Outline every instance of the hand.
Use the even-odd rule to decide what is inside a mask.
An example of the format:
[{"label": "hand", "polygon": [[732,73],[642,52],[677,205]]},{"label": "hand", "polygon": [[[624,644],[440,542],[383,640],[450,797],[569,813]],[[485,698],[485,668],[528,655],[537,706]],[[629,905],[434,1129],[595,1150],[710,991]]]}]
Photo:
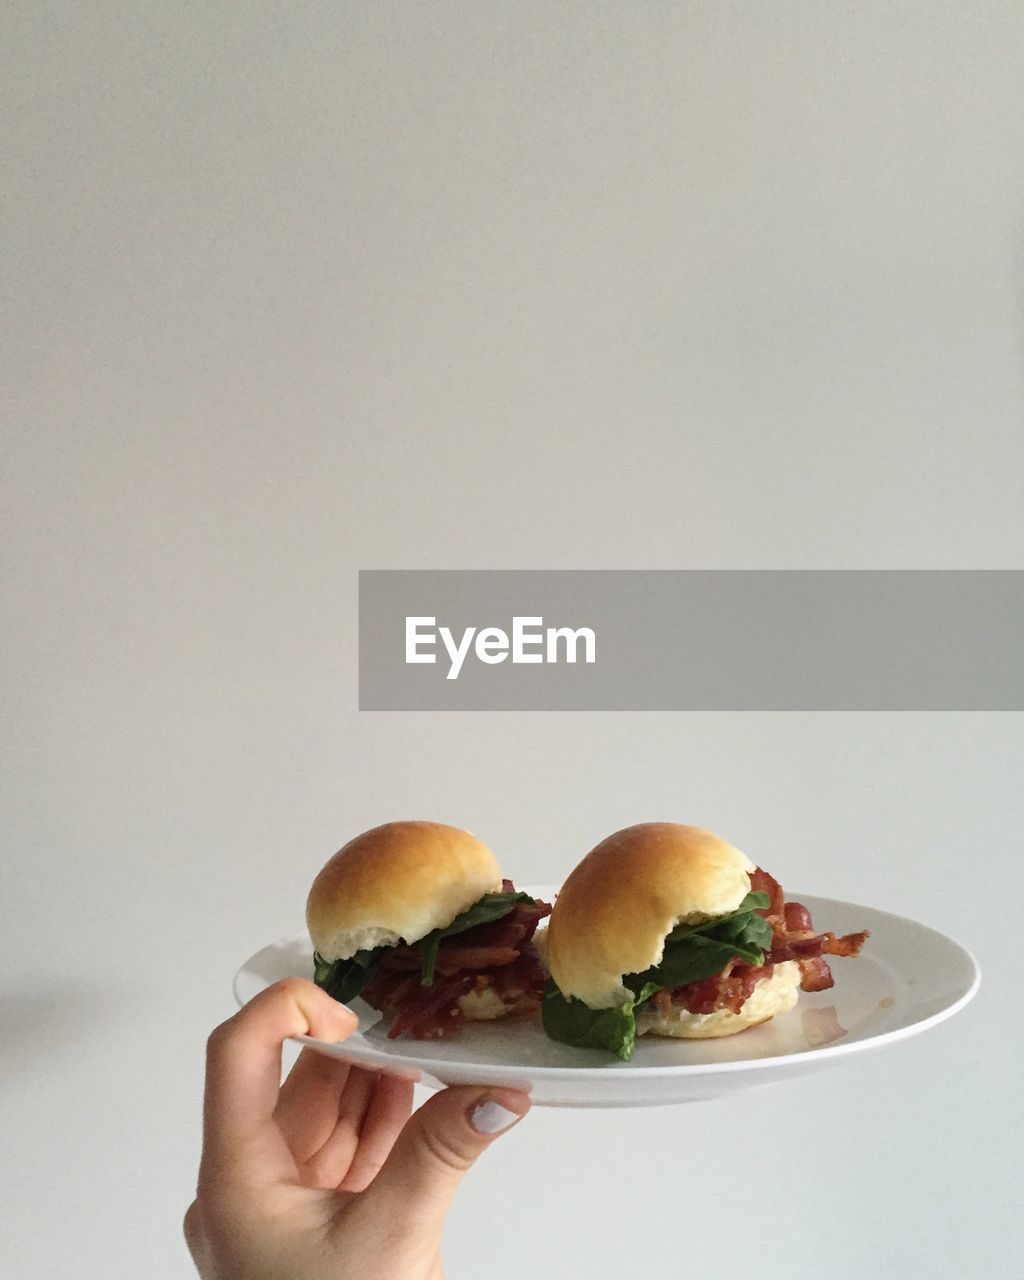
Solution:
[{"label": "hand", "polygon": [[355,1067],[307,1049],[279,1088],[283,1040],[304,1033],[326,1040],[346,1039],[357,1027],[356,1016],[310,982],[292,978],[272,986],[212,1033],[208,1044],[203,1147],[196,1199],[185,1216],[185,1236],[201,1277],[212,1280],[441,1280],[440,1241],[445,1214],[462,1177],[486,1147],[530,1109],[527,1095],[506,1089],[462,1087],[440,1091],[412,1116],[412,1083]]}]

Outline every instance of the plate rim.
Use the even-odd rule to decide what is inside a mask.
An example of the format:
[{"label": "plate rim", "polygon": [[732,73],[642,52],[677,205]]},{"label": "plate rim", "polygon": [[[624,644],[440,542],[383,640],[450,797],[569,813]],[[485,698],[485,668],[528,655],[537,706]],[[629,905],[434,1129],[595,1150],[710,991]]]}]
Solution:
[{"label": "plate rim", "polygon": [[[880,908],[794,891],[793,899],[839,906],[877,914],[901,925],[909,924],[931,934],[942,943],[956,949],[970,966],[971,978],[966,990],[949,1005],[917,1021],[853,1041],[838,1040],[830,1044],[773,1056],[704,1063],[685,1063],[644,1066],[608,1061],[590,1066],[535,1066],[513,1063],[483,1063],[419,1056],[406,1058],[389,1055],[365,1043],[352,1045],[351,1040],[328,1041],[304,1034],[288,1038],[303,1045],[346,1046],[346,1055],[376,1069],[407,1067],[437,1077],[455,1069],[508,1075],[520,1071],[530,1078],[547,1080],[604,1079],[621,1074],[624,1079],[674,1078],[724,1074],[773,1068],[839,1057],[907,1039],[949,1019],[966,1006],[979,991],[982,971],[973,952],[959,941],[923,922]],[[307,931],[299,931],[267,944],[247,958],[233,976],[232,991],[240,1008],[247,1004],[238,990],[241,977],[253,960],[266,951],[300,941],[311,942]],[[527,886],[526,891],[541,895],[557,892],[556,886]]]}]

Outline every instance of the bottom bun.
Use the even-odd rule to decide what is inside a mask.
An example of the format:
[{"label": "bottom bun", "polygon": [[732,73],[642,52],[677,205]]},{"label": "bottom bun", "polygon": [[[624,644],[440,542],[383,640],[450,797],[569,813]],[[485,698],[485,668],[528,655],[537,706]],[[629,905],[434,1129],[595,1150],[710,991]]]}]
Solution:
[{"label": "bottom bun", "polygon": [[766,1021],[793,1008],[798,998],[801,975],[797,962],[787,961],[775,966],[771,976],[760,980],[737,1014],[725,1008],[708,1014],[695,1014],[675,1005],[667,1016],[650,1007],[640,1012],[637,1018],[637,1033],[688,1039],[714,1038],[734,1034]]},{"label": "bottom bun", "polygon": [[508,1006],[492,988],[486,988],[480,991],[471,991],[459,998],[457,1003],[465,1021],[492,1021],[505,1016],[519,1016],[537,1011],[539,1007],[538,1001],[525,993]]},{"label": "bottom bun", "polygon": [[457,1003],[466,1021],[490,1021],[507,1015],[508,1009],[497,993],[491,988],[486,988],[480,991],[472,991],[460,997]]}]

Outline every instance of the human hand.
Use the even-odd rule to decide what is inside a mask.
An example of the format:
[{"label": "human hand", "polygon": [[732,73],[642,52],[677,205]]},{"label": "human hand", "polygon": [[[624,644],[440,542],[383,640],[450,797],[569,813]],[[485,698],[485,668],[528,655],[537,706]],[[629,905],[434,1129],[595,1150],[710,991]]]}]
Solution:
[{"label": "human hand", "polygon": [[303,1033],[327,1040],[343,1040],[357,1028],[356,1015],[307,980],[289,979],[271,986],[213,1032],[208,1043],[203,1148],[196,1199],[185,1216],[185,1236],[202,1280],[441,1280],[440,1241],[445,1214],[462,1177],[488,1145],[529,1110],[529,1097],[514,1090],[460,1086],[439,1092],[412,1116],[412,1083],[355,1067],[308,1049],[301,1054],[283,1086],[279,1086],[283,1040]]}]

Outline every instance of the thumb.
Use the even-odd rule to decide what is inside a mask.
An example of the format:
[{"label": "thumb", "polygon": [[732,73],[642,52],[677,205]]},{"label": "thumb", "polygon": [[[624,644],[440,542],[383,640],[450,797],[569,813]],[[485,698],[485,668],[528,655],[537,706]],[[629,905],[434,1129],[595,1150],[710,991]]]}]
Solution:
[{"label": "thumb", "polygon": [[452,1087],[435,1094],[410,1118],[370,1191],[374,1198],[393,1200],[405,1218],[421,1227],[438,1227],[461,1180],[483,1151],[500,1135],[516,1124],[531,1107],[526,1093],[500,1088]]}]

